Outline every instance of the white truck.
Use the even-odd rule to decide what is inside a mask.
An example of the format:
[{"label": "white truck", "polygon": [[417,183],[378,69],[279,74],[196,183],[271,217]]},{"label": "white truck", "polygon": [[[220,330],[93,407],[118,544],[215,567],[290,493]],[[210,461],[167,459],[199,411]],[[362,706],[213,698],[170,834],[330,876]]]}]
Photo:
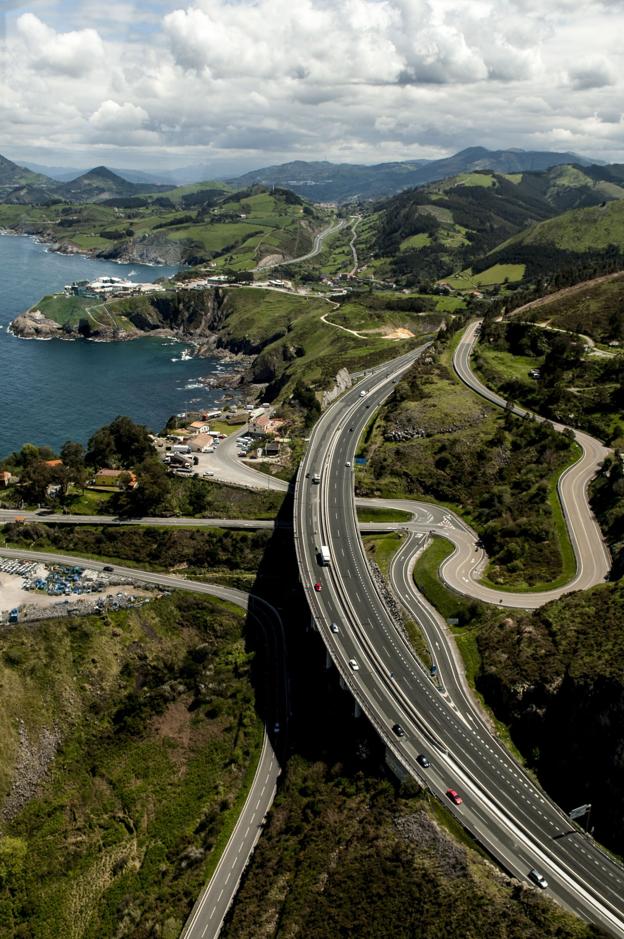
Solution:
[{"label": "white truck", "polygon": [[326,566],[330,565],[331,561],[331,557],[329,547],[326,545],[321,545],[319,553],[320,560],[321,566]]}]

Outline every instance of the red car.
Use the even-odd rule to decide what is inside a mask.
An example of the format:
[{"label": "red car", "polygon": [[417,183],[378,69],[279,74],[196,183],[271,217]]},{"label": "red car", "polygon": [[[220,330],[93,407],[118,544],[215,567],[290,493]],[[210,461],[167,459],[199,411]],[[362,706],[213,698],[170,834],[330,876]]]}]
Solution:
[{"label": "red car", "polygon": [[316,582],[314,585],[314,589],[316,592],[320,592],[322,588],[322,586],[320,582]]},{"label": "red car", "polygon": [[460,805],[463,801],[457,792],[453,789],[449,788],[446,793],[448,798],[456,805]]}]

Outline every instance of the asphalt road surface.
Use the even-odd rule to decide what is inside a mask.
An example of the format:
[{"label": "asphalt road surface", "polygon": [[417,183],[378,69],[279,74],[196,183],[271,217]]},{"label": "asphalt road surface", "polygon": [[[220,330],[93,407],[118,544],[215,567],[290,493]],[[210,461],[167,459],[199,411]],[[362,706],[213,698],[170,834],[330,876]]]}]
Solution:
[{"label": "asphalt road surface", "polygon": [[[552,422],[557,431],[571,430],[582,451],[580,459],[563,473],[558,484],[558,492],[575,555],[577,568],[574,579],[558,591],[550,591],[547,599],[553,599],[565,592],[586,589],[603,581],[610,571],[610,558],[597,523],[589,506],[587,496],[587,486],[611,451],[599,441],[584,432],[568,428],[564,424]],[[482,384],[472,371],[470,365],[470,357],[477,338],[480,322],[475,322],[468,327],[458,345],[454,356],[453,365],[458,376],[467,386],[490,402],[505,409],[506,401]],[[524,416],[531,412],[514,406],[512,411],[519,416]],[[538,421],[544,419],[533,414]]]},{"label": "asphalt road surface", "polygon": [[[436,648],[445,672],[438,683],[420,663],[388,610],[368,565],[355,521],[352,464],[357,440],[374,407],[383,401],[410,360],[406,357],[384,366],[338,400],[318,421],[298,476],[295,492],[295,539],[302,583],[308,597],[313,621],[341,675],[389,749],[408,773],[429,787],[511,874],[526,882],[529,869],[538,868],[549,881],[547,893],[578,914],[605,927],[613,935],[624,936],[624,870],[576,827],[508,754],[477,715],[451,659]],[[445,795],[450,786],[462,794],[463,804],[455,807]],[[320,565],[319,546],[328,545],[332,559],[328,567]],[[425,751],[433,765],[423,770],[416,758]],[[405,737],[397,737],[392,726],[398,722],[405,731]],[[314,484],[312,476],[321,473],[321,483]],[[330,629],[331,622],[339,625],[337,634]],[[419,623],[423,613],[412,610]]]},{"label": "asphalt road surface", "polygon": [[[226,600],[249,612],[256,620],[263,631],[267,647],[267,659],[275,663],[275,675],[267,680],[269,725],[269,731],[265,730],[262,749],[253,781],[238,820],[211,879],[198,898],[181,935],[186,939],[216,939],[228,909],[234,897],[243,873],[261,833],[265,817],[272,804],[280,771],[277,752],[283,747],[288,718],[287,679],[281,618],[277,610],[265,601],[237,589],[187,580],[181,577],[160,574],[114,564],[114,571],[138,582],[147,583],[169,590],[181,589]],[[65,556],[54,553],[15,550],[2,547],[0,552],[2,556],[36,560],[46,563],[74,565],[78,562],[83,567],[102,571],[104,563],[74,556]],[[279,722],[280,732],[274,733],[275,721]]]}]

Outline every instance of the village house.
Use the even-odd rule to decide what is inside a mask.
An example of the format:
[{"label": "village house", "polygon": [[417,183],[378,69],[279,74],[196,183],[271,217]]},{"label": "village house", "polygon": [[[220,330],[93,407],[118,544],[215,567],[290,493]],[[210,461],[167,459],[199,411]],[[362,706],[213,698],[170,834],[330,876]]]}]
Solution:
[{"label": "village house", "polygon": [[126,488],[134,489],[138,486],[138,481],[135,473],[128,470],[119,469],[101,468],[97,473],[92,483],[93,486],[100,487],[120,489],[125,487],[125,479],[129,480]]}]

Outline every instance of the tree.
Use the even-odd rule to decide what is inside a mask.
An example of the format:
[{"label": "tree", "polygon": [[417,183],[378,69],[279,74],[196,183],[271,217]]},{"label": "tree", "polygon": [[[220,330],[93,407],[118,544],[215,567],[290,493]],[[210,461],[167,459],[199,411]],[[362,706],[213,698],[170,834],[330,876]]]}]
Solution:
[{"label": "tree", "polygon": [[120,495],[119,500],[119,514],[141,515],[154,514],[163,507],[171,491],[171,485],[165,467],[155,455],[150,455],[134,468],[139,482],[137,487]]},{"label": "tree", "polygon": [[99,429],[89,440],[86,461],[91,465],[98,467],[120,467],[129,469],[146,459],[154,450],[146,427],[136,423],[126,416],[119,416],[110,423]]}]

